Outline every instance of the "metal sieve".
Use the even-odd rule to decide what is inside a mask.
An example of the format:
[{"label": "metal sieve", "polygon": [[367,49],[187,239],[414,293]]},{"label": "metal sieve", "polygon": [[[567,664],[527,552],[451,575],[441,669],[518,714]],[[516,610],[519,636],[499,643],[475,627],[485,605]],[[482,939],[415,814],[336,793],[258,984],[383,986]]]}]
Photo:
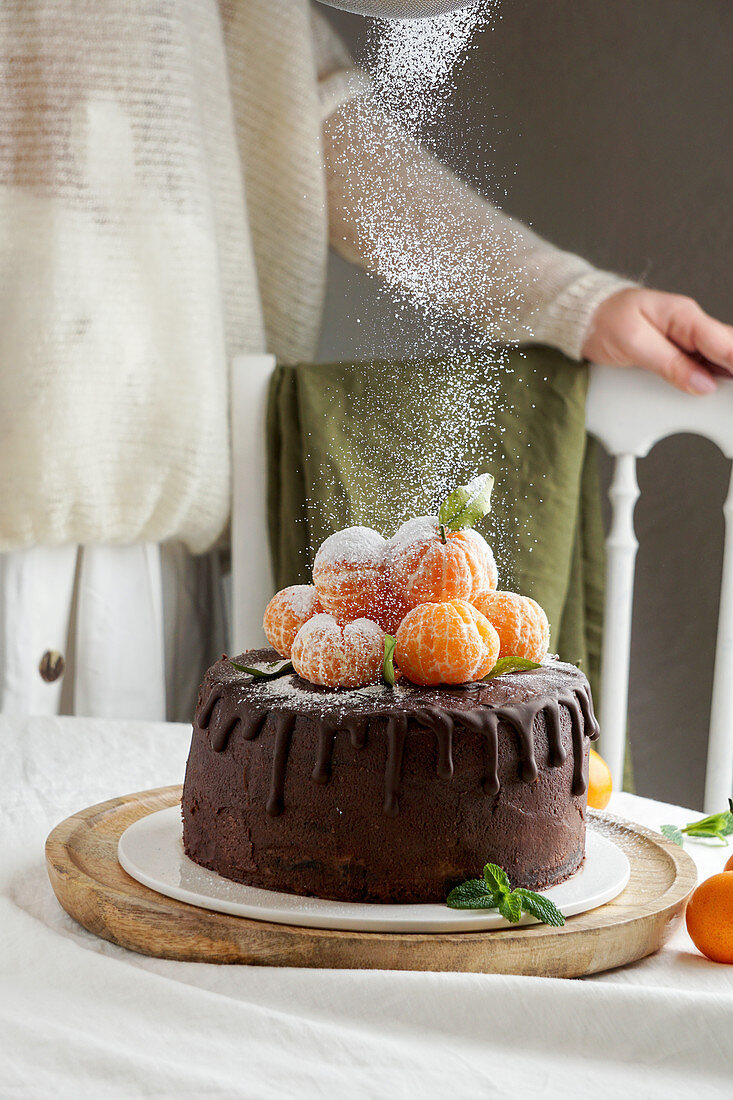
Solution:
[{"label": "metal sieve", "polygon": [[414,19],[437,16],[455,10],[472,6],[477,0],[319,0],[329,6],[371,17],[387,19]]}]

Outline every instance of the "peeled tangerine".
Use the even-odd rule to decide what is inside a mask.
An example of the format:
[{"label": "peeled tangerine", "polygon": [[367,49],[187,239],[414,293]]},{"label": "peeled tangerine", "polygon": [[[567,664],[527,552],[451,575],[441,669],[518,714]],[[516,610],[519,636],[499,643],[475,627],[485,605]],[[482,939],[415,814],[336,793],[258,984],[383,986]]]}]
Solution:
[{"label": "peeled tangerine", "polygon": [[269,602],[263,615],[263,627],[268,640],[274,649],[283,657],[290,657],[293,642],[301,626],[315,615],[323,611],[318,593],[313,585],[294,585],[280,590]]},{"label": "peeled tangerine", "polygon": [[421,685],[460,684],[479,680],[493,668],[498,656],[500,643],[498,634],[489,621],[467,601],[456,599],[446,602],[424,603],[409,611],[398,628],[396,638],[395,657],[401,671],[414,683]]},{"label": "peeled tangerine", "polygon": [[486,591],[477,595],[472,601],[475,607],[490,620],[498,633],[501,645],[499,657],[518,656],[539,663],[546,657],[549,645],[549,625],[546,614],[540,605],[530,597],[508,592]]},{"label": "peeled tangerine", "polygon": [[316,555],[313,568],[313,580],[324,610],[336,616],[343,622],[365,616],[372,619],[383,597],[384,563],[386,541],[382,535],[368,527],[356,526],[333,533],[323,542]]},{"label": "peeled tangerine", "polygon": [[359,618],[346,624],[339,623],[331,614],[318,614],[303,625],[297,634],[292,647],[291,658],[295,671],[304,679],[314,684],[330,687],[356,688],[377,682],[381,677],[384,654],[384,632],[378,624],[365,618]]},{"label": "peeled tangerine", "polygon": [[472,528],[446,533],[446,541],[442,542],[438,521],[435,517],[418,517],[402,525],[387,545],[387,569],[392,587],[400,592],[406,606],[410,608],[426,602],[443,602],[454,599],[469,600],[481,591],[495,588],[497,583],[497,569],[492,551],[482,536]]}]

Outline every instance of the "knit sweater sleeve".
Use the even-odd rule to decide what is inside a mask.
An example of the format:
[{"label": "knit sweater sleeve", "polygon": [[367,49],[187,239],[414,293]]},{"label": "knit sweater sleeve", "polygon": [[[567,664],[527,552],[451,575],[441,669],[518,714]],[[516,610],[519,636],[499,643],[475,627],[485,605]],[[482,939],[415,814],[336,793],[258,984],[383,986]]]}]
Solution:
[{"label": "knit sweater sleeve", "polygon": [[311,11],[311,24],[314,58],[318,82],[318,92],[322,119],[326,120],[335,110],[357,96],[368,92],[370,85],[368,76],[356,67],[344,43],[322,13],[312,6]]},{"label": "knit sweater sleeve", "polygon": [[596,307],[615,291],[633,284],[613,274],[599,270],[580,257],[557,248],[489,202],[417,142],[366,93],[343,102],[332,111],[324,125],[324,149],[327,174],[330,242],[341,255],[377,274],[425,308],[443,308],[477,324],[495,341],[547,343],[578,360]]}]

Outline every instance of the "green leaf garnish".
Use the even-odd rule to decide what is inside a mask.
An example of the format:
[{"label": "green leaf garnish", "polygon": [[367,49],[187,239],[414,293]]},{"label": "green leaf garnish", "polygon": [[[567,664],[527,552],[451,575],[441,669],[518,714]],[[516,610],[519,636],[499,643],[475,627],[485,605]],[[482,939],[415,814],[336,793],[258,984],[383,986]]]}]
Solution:
[{"label": "green leaf garnish", "polygon": [[515,672],[533,670],[541,667],[541,664],[529,660],[518,656],[507,656],[499,659],[487,675],[482,679],[486,681],[501,675]]},{"label": "green leaf garnish", "polygon": [[465,882],[451,890],[447,898],[448,907],[462,909],[476,909],[497,908],[500,898],[493,894],[487,890],[486,883],[483,879],[473,879]]},{"label": "green leaf garnish", "polygon": [[728,845],[727,837],[733,833],[733,799],[729,799],[729,810],[707,816],[682,827],[666,824],[661,826],[661,832],[669,839],[682,846],[684,842],[684,834],[693,839],[716,839],[726,846]]},{"label": "green leaf garnish", "polygon": [[684,838],[680,828],[674,825],[666,824],[661,826],[661,831],[668,839],[682,847],[684,842]]},{"label": "green leaf garnish", "polygon": [[458,487],[444,500],[439,509],[438,520],[441,532],[443,538],[443,530],[456,531],[472,527],[490,511],[490,503],[494,480],[492,475],[484,473],[472,479],[467,485]]},{"label": "green leaf garnish", "polygon": [[383,677],[387,684],[391,686],[395,684],[394,654],[396,639],[389,634],[385,634],[384,645],[384,654],[382,670]]},{"label": "green leaf garnish", "polygon": [[512,923],[518,923],[522,915],[522,903],[520,898],[514,893],[507,893],[500,898],[498,908],[499,912],[504,918]]},{"label": "green leaf garnish", "polygon": [[552,926],[559,927],[564,925],[565,919],[556,905],[548,898],[540,894],[522,888],[518,888],[513,892],[520,897],[523,911],[528,912],[542,922]]},{"label": "green leaf garnish", "polygon": [[274,662],[270,664],[264,669],[259,669],[241,665],[230,659],[229,663],[236,671],[248,674],[258,679],[271,680],[295,671],[292,662],[288,660],[281,662]]},{"label": "green leaf garnish", "polygon": [[509,893],[511,889],[509,878],[504,870],[497,865],[492,863],[487,863],[483,870],[483,874],[487,889],[491,892],[503,895]]},{"label": "green leaf garnish", "polygon": [[509,878],[503,869],[492,863],[487,863],[484,868],[484,879],[471,879],[455,887],[447,896],[446,903],[449,907],[457,909],[497,909],[502,916],[511,923],[518,923],[523,912],[529,913],[541,922],[556,927],[564,926],[565,918],[555,904],[545,896],[523,888],[511,890]]}]

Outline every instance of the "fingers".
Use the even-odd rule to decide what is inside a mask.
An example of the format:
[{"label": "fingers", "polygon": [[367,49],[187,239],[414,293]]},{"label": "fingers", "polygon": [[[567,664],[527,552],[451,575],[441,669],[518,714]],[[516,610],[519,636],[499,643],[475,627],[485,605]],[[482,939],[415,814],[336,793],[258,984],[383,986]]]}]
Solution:
[{"label": "fingers", "polygon": [[733,328],[709,316],[693,299],[672,295],[665,295],[663,304],[667,315],[662,327],[668,337],[683,350],[700,355],[703,359],[733,375]]},{"label": "fingers", "polygon": [[[733,375],[733,328],[717,321],[700,310],[701,316],[692,326],[689,341],[681,345],[690,351],[697,351],[709,361]],[[670,334],[676,343],[680,343],[672,331]]]},{"label": "fingers", "polygon": [[717,384],[708,370],[654,327],[652,323],[647,323],[634,339],[633,353],[635,361],[638,366],[656,373],[684,392],[697,395],[710,394],[716,390]]}]

